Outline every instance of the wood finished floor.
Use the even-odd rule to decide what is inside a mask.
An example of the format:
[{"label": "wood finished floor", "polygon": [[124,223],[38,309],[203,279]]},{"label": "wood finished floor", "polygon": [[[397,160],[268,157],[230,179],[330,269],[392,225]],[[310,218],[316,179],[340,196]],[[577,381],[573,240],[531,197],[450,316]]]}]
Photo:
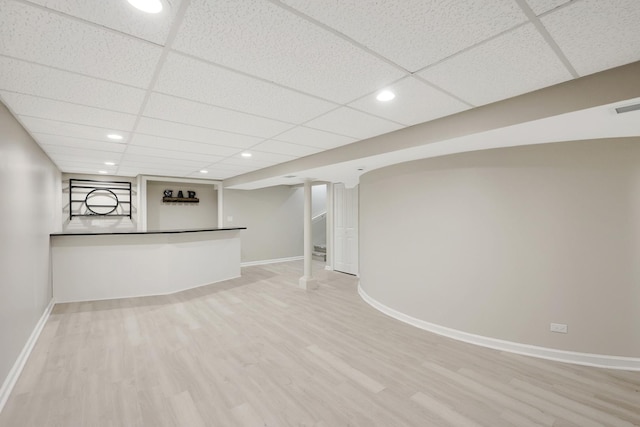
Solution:
[{"label": "wood finished floor", "polygon": [[350,426],[580,426],[640,426],[640,373],[581,367],[509,354],[450,340],[401,323],[374,310],[357,296],[355,277],[319,270],[320,289],[308,292],[296,288],[303,269],[300,262],[243,268],[242,278],[168,296],[60,305],[56,306],[0,418],[0,427],[178,426],[183,427],[216,426],[318,426],[327,427]]}]

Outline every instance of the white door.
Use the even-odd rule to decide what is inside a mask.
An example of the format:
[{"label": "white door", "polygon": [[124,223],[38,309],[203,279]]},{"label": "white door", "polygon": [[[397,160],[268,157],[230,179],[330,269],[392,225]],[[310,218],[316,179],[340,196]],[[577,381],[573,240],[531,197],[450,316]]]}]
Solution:
[{"label": "white door", "polygon": [[335,232],[334,239],[334,270],[354,275],[358,275],[358,186],[350,189],[345,188],[344,184],[334,184],[334,228]]}]

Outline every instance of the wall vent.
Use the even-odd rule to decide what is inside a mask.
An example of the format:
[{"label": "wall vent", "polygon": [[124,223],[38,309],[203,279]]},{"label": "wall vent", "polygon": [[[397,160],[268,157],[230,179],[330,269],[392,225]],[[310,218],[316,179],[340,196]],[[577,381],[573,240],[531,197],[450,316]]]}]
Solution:
[{"label": "wall vent", "polygon": [[633,104],[635,105],[630,105],[622,107],[617,108],[615,109],[618,114],[620,114],[638,110],[640,110],[640,104]]}]

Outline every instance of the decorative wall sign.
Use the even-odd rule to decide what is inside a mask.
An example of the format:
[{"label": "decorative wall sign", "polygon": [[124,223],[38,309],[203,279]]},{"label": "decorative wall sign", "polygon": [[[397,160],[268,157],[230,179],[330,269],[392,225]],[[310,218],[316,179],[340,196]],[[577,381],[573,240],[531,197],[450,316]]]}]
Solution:
[{"label": "decorative wall sign", "polygon": [[70,221],[74,217],[132,217],[131,210],[131,183],[118,181],[103,181],[79,179],[69,179],[69,201]]},{"label": "decorative wall sign", "polygon": [[173,190],[167,189],[163,192],[164,196],[162,201],[166,203],[199,203],[199,199],[196,196],[196,192],[191,190],[187,190],[188,197],[184,197],[184,194],[182,190],[178,191],[177,197],[173,197]]}]

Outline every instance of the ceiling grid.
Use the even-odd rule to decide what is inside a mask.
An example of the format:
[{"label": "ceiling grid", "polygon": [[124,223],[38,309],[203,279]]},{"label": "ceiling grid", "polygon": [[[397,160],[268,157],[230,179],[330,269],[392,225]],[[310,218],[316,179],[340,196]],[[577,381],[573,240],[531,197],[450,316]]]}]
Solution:
[{"label": "ceiling grid", "polygon": [[[126,0],[87,2],[83,0],[0,0],[0,99],[63,172],[96,173],[99,169],[113,175],[131,176],[147,174],[222,180],[346,147],[356,142],[466,111],[594,73],[640,60],[639,1],[618,0],[614,3],[591,0],[391,0],[385,2],[289,0],[164,0],[165,10],[152,16],[132,8]],[[382,88],[394,91],[397,98],[385,104],[374,99]],[[105,135],[116,132],[123,136],[122,142],[110,141]],[[239,156],[243,151],[251,151],[251,159]]]}]

